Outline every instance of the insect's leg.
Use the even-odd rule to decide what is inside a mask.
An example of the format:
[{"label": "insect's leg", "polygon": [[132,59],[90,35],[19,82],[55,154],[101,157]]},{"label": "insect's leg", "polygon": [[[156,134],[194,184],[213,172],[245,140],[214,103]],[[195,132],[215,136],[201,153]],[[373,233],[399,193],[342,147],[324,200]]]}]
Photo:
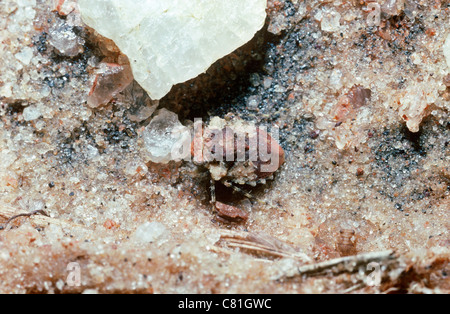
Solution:
[{"label": "insect's leg", "polygon": [[257,184],[266,184],[267,183],[266,179],[259,179],[257,182]]},{"label": "insect's leg", "polygon": [[234,185],[230,182],[228,181],[224,181],[223,184],[227,187],[231,188],[235,191],[243,195],[249,199],[254,200],[261,204],[264,204],[264,202],[260,200],[255,198],[254,196],[238,187]]},{"label": "insect's leg", "polygon": [[210,190],[211,198],[210,202],[213,208],[214,211],[215,209],[216,198],[215,187],[215,181],[214,179],[210,179]]},{"label": "insect's leg", "polygon": [[254,199],[254,197],[249,193],[234,185],[230,182],[228,181],[223,181],[223,184],[227,187],[231,188],[235,191],[241,194],[250,199]]},{"label": "insect's leg", "polygon": [[29,213],[24,213],[13,216],[8,219],[3,226],[0,226],[0,230],[6,229],[6,226],[12,221],[20,217],[30,217],[34,215],[40,214],[45,216],[49,216],[42,210],[36,210]]}]

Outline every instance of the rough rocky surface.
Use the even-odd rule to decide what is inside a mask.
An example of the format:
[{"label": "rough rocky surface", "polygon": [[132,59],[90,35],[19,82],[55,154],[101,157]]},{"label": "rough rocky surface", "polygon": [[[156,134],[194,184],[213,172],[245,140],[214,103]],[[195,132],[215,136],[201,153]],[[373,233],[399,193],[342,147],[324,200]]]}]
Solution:
[{"label": "rough rocky surface", "polygon": [[[92,108],[86,103],[102,63],[125,65],[127,61],[114,44],[85,27],[72,1],[10,0],[0,1],[0,222],[0,291],[10,293],[84,293],[101,292],[180,293],[317,293],[326,292],[449,293],[450,125],[449,119],[450,99],[449,67],[444,56],[444,44],[449,35],[449,1],[415,0],[380,1],[379,25],[371,26],[367,1],[268,1],[268,16],[265,27],[247,44],[214,64],[205,74],[175,87],[158,105],[175,113],[184,125],[196,117],[237,116],[257,124],[280,127],[280,143],[286,153],[286,160],[271,182],[248,190],[258,201],[248,200],[218,185],[218,201],[243,209],[249,216],[244,223],[225,223],[210,211],[208,173],[189,162],[152,163],[149,159],[143,135],[157,106],[136,82],[131,84],[105,105]],[[381,278],[376,284],[369,280],[377,266]]]}]

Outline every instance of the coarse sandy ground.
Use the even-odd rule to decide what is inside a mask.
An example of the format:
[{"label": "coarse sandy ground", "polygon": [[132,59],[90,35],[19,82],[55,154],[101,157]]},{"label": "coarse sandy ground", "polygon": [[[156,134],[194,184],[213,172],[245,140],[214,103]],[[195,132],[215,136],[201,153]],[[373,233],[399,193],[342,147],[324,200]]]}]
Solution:
[{"label": "coarse sandy ground", "polygon": [[[158,105],[177,113],[181,122],[200,117],[206,121],[213,116],[235,115],[258,124],[280,127],[280,143],[286,153],[286,160],[271,182],[249,190],[261,203],[234,194],[230,189],[218,186],[218,200],[241,207],[250,217],[245,223],[227,223],[217,218],[209,204],[209,173],[188,162],[161,164],[146,162],[142,133],[151,118],[141,115],[152,103],[135,82],[106,105],[91,109],[85,102],[95,79],[94,70],[100,61],[117,62],[122,58],[114,45],[83,25],[75,13],[55,12],[53,0],[0,0],[0,223],[6,224],[0,232],[0,293],[345,293],[449,293],[450,153],[450,71],[441,49],[450,29],[450,2],[445,0],[396,0],[393,5],[383,5],[379,26],[369,26],[366,1],[269,1],[267,23],[251,42],[213,65],[206,74],[174,88]],[[62,34],[69,51],[58,50]],[[25,213],[36,214],[7,221],[13,216]]]}]

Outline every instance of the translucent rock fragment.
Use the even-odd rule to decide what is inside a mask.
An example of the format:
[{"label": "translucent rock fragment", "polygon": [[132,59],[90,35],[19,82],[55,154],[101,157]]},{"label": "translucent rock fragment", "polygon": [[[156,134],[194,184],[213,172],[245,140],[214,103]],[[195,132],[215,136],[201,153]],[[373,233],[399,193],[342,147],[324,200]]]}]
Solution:
[{"label": "translucent rock fragment", "polygon": [[277,35],[281,34],[281,32],[288,28],[289,24],[287,18],[283,15],[285,14],[278,14],[272,19],[269,25],[268,30],[269,32]]},{"label": "translucent rock fragment", "polygon": [[321,23],[321,29],[326,32],[335,32],[339,31],[340,27],[340,22],[341,16],[338,12],[331,10],[323,12],[323,15]]},{"label": "translucent rock fragment", "polygon": [[16,59],[17,59],[25,65],[31,64],[30,63],[33,56],[33,49],[29,47],[24,47],[20,52],[15,55]]},{"label": "translucent rock fragment", "polygon": [[337,69],[336,69],[331,73],[330,80],[330,85],[336,90],[340,90],[338,89],[342,88],[342,78],[343,74],[341,70]]},{"label": "translucent rock fragment", "polygon": [[411,20],[414,20],[417,15],[419,14],[418,5],[415,1],[407,1],[405,4],[404,12],[407,17]]},{"label": "translucent rock fragment", "polygon": [[4,146],[0,146],[1,150],[0,151],[0,173],[7,170],[11,164],[13,164],[17,157],[15,153],[9,150],[4,148]]},{"label": "translucent rock fragment", "polygon": [[349,103],[356,109],[368,105],[366,104],[370,101],[371,95],[372,93],[370,89],[364,88],[363,86],[359,85],[354,85],[349,91],[347,94],[348,100],[349,98]]},{"label": "translucent rock fragment", "polygon": [[450,33],[447,37],[443,46],[443,52],[448,66],[450,71]]},{"label": "translucent rock fragment", "polygon": [[41,109],[33,105],[26,107],[23,111],[23,117],[25,121],[30,121],[38,119],[42,114]]},{"label": "translucent rock fragment", "polygon": [[247,101],[247,106],[252,110],[256,110],[261,102],[261,97],[257,95],[253,95],[252,97],[251,95]]},{"label": "translucent rock fragment", "polygon": [[57,12],[58,12],[58,14],[62,16],[66,16],[76,9],[76,1],[72,0],[53,0],[53,10]]},{"label": "translucent rock fragment", "polygon": [[371,97],[371,90],[367,89],[360,85],[354,85],[347,93],[339,98],[338,101],[332,110],[332,115],[334,120],[342,122],[346,120],[351,119],[356,115],[356,111],[360,108],[367,105]]},{"label": "translucent rock fragment", "polygon": [[75,33],[73,27],[63,21],[58,21],[49,31],[49,42],[61,55],[70,57],[74,57],[83,52],[84,50],[84,40]]},{"label": "translucent rock fragment", "polygon": [[[405,0],[385,0],[381,7],[382,12],[386,13],[393,16],[398,15],[403,9],[405,4]],[[411,2],[413,1],[408,1]]]},{"label": "translucent rock fragment", "polygon": [[95,146],[89,145],[87,145],[86,148],[86,155],[87,159],[92,159],[98,156],[99,155],[99,151],[98,150]]},{"label": "translucent rock fragment", "polygon": [[136,122],[141,122],[147,119],[152,115],[159,105],[159,100],[151,100],[145,91],[141,87],[138,83],[133,82],[129,87],[124,90],[124,94],[126,98],[131,100],[130,108],[129,109],[127,115],[130,120]]},{"label": "translucent rock fragment", "polygon": [[153,113],[158,105],[158,103],[147,106],[142,106],[138,108],[132,113],[131,112],[128,116],[131,121],[137,122],[141,122],[149,118]]},{"label": "translucent rock fragment", "polygon": [[116,95],[125,89],[133,81],[133,77],[130,66],[108,63],[101,63],[98,70],[92,87],[87,99],[87,102],[89,106],[94,108],[106,104]]},{"label": "translucent rock fragment", "polygon": [[435,89],[430,89],[429,86],[433,86],[433,82],[425,81],[423,82],[414,84],[408,88],[400,99],[400,103],[399,114],[401,118],[405,121],[408,128],[411,132],[418,132],[420,124],[422,120],[428,113],[427,108],[437,100],[438,96],[438,91]]},{"label": "translucent rock fragment", "polygon": [[124,170],[125,173],[130,176],[134,176],[134,175],[138,174],[144,177],[148,170],[148,168],[145,163],[144,163],[139,160],[134,160],[127,163],[127,164]]},{"label": "translucent rock fragment", "polygon": [[271,87],[273,80],[273,79],[269,77],[265,77],[267,78],[264,78],[263,85],[265,89],[269,89]]},{"label": "translucent rock fragment", "polygon": [[[145,129],[143,133],[143,137],[145,149],[148,153],[147,156],[150,161],[158,163],[167,163],[171,160],[175,160],[178,158],[174,154],[177,147],[182,147],[178,145],[185,143],[190,144],[190,133],[187,127],[184,126],[180,123],[176,114],[166,109],[162,109],[157,111],[156,115]],[[190,150],[185,150],[186,152],[190,152]]]},{"label": "translucent rock fragment", "polygon": [[130,61],[135,79],[148,93],[152,99],[160,99],[168,93],[173,85],[189,80],[206,71],[212,63],[230,53],[250,40],[254,35],[265,24],[267,0],[169,0],[165,1],[149,0],[124,1],[120,0],[78,0],[79,6],[84,22],[105,37],[113,40],[122,52],[127,55]]},{"label": "translucent rock fragment", "polygon": [[165,226],[161,223],[157,222],[146,222],[138,227],[133,235],[133,239],[137,242],[146,243],[153,242],[157,240],[161,240],[165,236],[167,236],[169,232]]},{"label": "translucent rock fragment", "polygon": [[341,150],[349,146],[353,135],[351,131],[346,128],[345,127],[338,128],[336,131],[335,135],[335,139],[336,147],[340,150]]}]

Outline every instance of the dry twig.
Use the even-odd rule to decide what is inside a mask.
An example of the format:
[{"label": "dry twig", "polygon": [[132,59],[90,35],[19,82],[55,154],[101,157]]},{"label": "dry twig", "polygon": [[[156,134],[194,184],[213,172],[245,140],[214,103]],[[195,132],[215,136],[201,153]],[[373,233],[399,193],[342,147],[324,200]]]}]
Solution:
[{"label": "dry twig", "polygon": [[[300,252],[286,243],[268,235],[264,234],[221,230],[221,236],[220,240],[227,248],[238,248],[255,255],[261,255],[279,258],[287,257],[299,260],[303,262],[309,262],[312,260],[305,254]],[[219,247],[217,251],[231,253],[234,251],[227,252],[227,250]]]},{"label": "dry twig", "polygon": [[325,272],[331,272],[335,274],[343,272],[349,272],[349,273],[357,271],[360,265],[366,265],[372,262],[381,262],[391,260],[395,258],[393,250],[386,250],[388,251],[373,252],[358,254],[358,255],[342,257],[318,263],[305,265],[298,267],[296,275],[317,275],[322,274]]}]

